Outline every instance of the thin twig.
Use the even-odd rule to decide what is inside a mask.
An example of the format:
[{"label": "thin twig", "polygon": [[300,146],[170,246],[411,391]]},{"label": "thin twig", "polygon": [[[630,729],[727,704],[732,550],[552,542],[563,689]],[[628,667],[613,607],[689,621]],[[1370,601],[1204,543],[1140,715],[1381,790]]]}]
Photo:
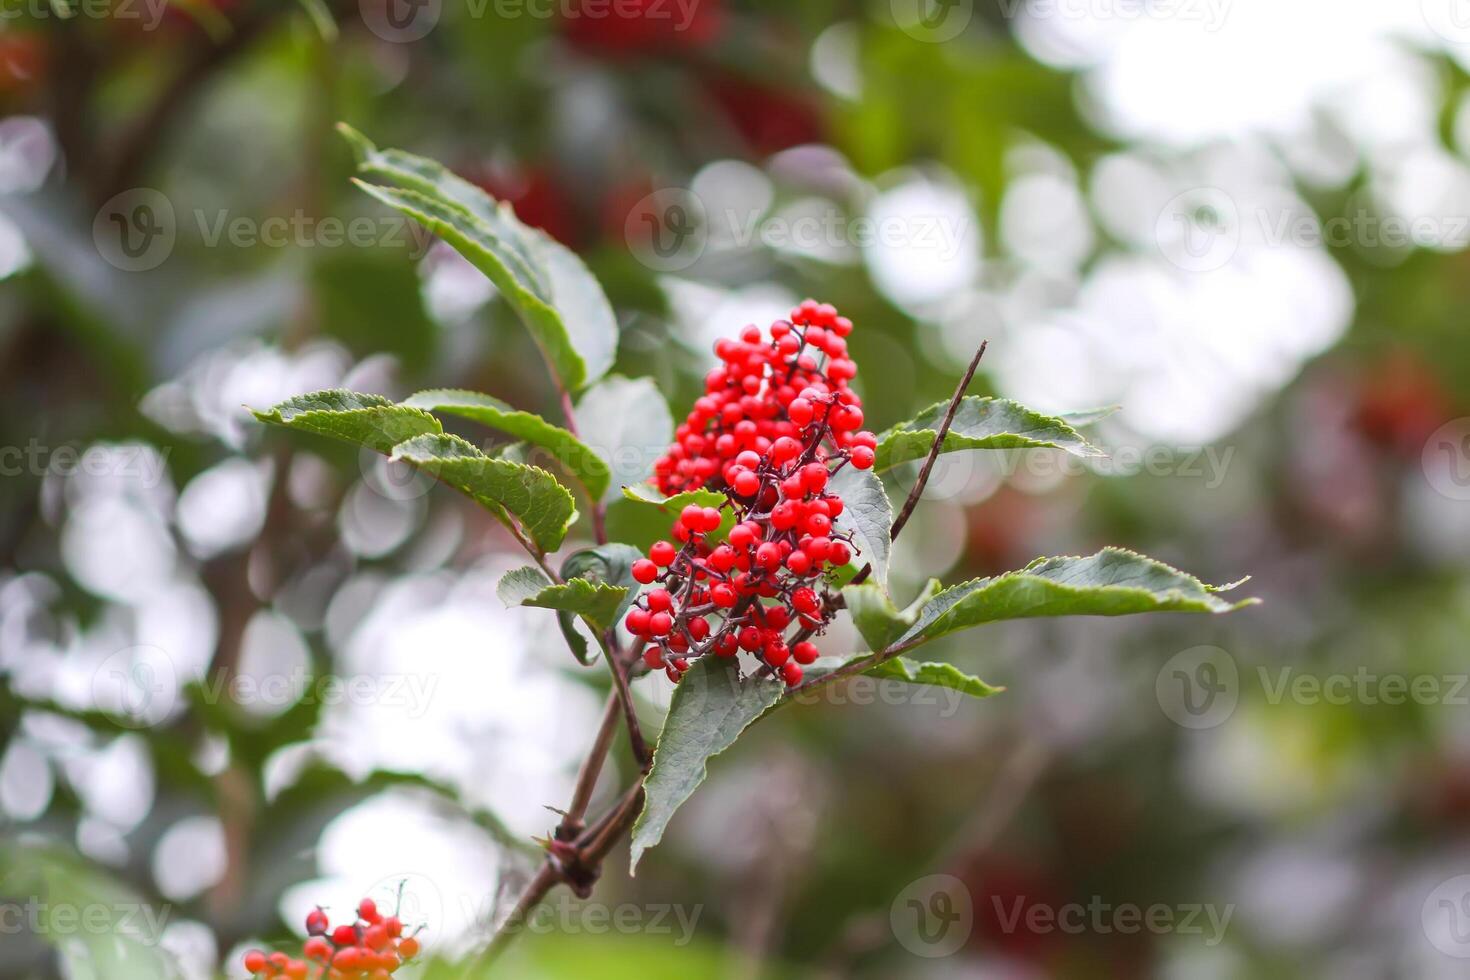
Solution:
[{"label": "thin twig", "polygon": [[[608,852],[632,825],[642,807],[643,789],[641,776],[622,796],[616,806],[582,834],[575,845],[575,865],[585,874],[596,875]],[[479,955],[471,971],[483,970],[497,959],[524,927],[528,918],[557,884],[567,880],[567,869],[550,855],[523,891],[515,906],[490,943]]]},{"label": "thin twig", "polygon": [[600,863],[615,844],[631,826],[641,810],[644,797],[643,781],[641,776],[625,793],[621,800],[598,825],[588,830],[579,850],[582,862],[593,865]]},{"label": "thin twig", "polygon": [[642,771],[647,771],[651,761],[650,755],[638,721],[627,674],[627,665],[624,663],[614,630],[609,630],[607,658],[614,684],[614,694],[620,701],[633,753]]},{"label": "thin twig", "polygon": [[615,691],[608,698],[601,723],[592,747],[580,768],[572,800],[563,816],[556,833],[557,839],[572,840],[583,831],[585,815],[622,716],[621,700]]},{"label": "thin twig", "polygon": [[521,931],[530,913],[543,901],[545,897],[563,878],[561,870],[549,859],[539,869],[523,891],[515,907],[490,942],[477,959],[476,968],[482,968],[488,966],[501,955],[509,944]]},{"label": "thin twig", "polygon": [[988,346],[988,341],[984,341],[978,349],[955,391],[929,453],[920,471],[918,478],[890,532],[890,539],[895,540],[909,519],[924,489],[938,455],[942,452],[942,447],[966,391]]},{"label": "thin twig", "polygon": [[[942,451],[942,446],[969,385],[988,346],[988,339],[980,345],[949,404],[945,417],[922,467],[917,480],[890,531],[890,541],[895,540],[907,522],[926,485],[937,457]],[[860,585],[872,574],[873,566],[869,562],[851,580],[849,585]]]}]

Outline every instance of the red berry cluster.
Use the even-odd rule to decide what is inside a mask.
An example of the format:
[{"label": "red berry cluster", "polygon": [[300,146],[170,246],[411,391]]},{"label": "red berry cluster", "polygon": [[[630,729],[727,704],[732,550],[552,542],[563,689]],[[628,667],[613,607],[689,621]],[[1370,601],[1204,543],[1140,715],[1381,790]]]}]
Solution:
[{"label": "red berry cluster", "polygon": [[293,958],[282,952],[249,951],[244,958],[244,966],[252,976],[296,980],[386,980],[401,966],[419,955],[420,945],[415,935],[404,935],[404,925],[397,916],[382,916],[372,899],[365,899],[358,905],[356,922],[331,928],[324,910],[317,908],[306,917],[307,938],[301,958]]},{"label": "red berry cluster", "polygon": [[[818,652],[808,638],[829,623],[836,611],[819,577],[826,569],[844,567],[852,558],[851,536],[832,529],[846,504],[829,486],[830,476],[846,464],[862,470],[873,466],[876,437],[863,429],[861,398],[847,386],[858,370],[846,351],[853,324],[831,306],[807,300],[769,328],[769,337],[753,325],[714,346],[722,365],[707,375],[705,391],[676,433],[676,442],[655,464],[655,482],[666,495],[704,487],[726,495],[721,507],[686,506],[672,528],[676,544],[659,540],[631,570],[638,583],[658,586],[641,595],[625,619],[629,631],[647,643],[643,661],[677,681],[692,660],[709,653],[733,657],[744,649],[794,687]],[[736,521],[723,542],[713,541],[727,510]]]}]

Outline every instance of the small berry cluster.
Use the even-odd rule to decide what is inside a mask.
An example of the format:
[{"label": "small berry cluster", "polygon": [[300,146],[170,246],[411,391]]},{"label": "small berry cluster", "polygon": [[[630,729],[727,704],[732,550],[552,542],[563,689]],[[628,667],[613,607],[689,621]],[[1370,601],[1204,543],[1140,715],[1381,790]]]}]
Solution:
[{"label": "small berry cluster", "polygon": [[[708,653],[733,657],[744,649],[792,686],[801,682],[804,666],[817,658],[810,636],[828,625],[836,611],[819,577],[827,570],[845,567],[854,555],[850,534],[832,529],[846,502],[828,487],[831,475],[847,464],[862,470],[873,466],[876,437],[863,429],[862,400],[847,386],[858,370],[846,351],[853,324],[831,306],[808,300],[770,327],[768,337],[754,325],[714,345],[722,364],[706,377],[705,391],[676,433],[676,442],[655,464],[655,483],[665,495],[703,488],[725,494],[721,507],[685,506],[672,529],[673,542],[659,540],[631,570],[638,583],[657,586],[641,595],[625,620],[629,631],[646,643],[644,662],[677,681],[693,660]],[[725,510],[736,520],[722,543],[712,540],[725,521]]]},{"label": "small berry cluster", "polygon": [[324,910],[317,908],[306,916],[307,935],[301,958],[293,958],[282,952],[249,951],[244,958],[244,966],[251,976],[295,980],[384,980],[420,953],[420,943],[414,935],[404,935],[404,925],[397,916],[382,916],[372,899],[365,899],[358,905],[356,922],[331,928]]}]

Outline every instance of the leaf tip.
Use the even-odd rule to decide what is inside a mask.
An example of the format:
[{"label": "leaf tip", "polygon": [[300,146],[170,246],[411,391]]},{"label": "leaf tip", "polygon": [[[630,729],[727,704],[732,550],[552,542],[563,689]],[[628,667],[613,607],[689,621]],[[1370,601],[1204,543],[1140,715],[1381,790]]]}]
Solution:
[{"label": "leaf tip", "polygon": [[376,151],[376,147],[367,136],[344,121],[338,121],[334,128],[350,146],[359,165],[365,162],[368,157]]}]

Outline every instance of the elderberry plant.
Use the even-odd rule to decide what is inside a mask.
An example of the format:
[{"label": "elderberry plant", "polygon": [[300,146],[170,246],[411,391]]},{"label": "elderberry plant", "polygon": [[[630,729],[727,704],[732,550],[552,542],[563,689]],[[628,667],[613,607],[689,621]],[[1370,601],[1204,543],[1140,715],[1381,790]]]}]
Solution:
[{"label": "elderberry plant", "polygon": [[[878,434],[867,429],[847,340],[855,325],[831,306],[808,300],[763,330],[753,325],[715,345],[717,365],[647,481],[616,486],[613,449],[600,438],[619,419],[667,416],[662,394],[651,384],[608,376],[619,341],[616,320],[600,285],[576,255],[437,162],[399,150],[380,150],[359,132],[339,127],[356,154],[363,191],[427,226],[489,278],[535,339],[561,397],[561,425],[478,392],[430,389],[402,401],[336,389],[300,395],[255,415],[264,422],[348,441],[424,471],[468,496],[504,524],[533,562],[506,575],[498,590],[503,602],[556,611],[569,649],[583,665],[605,662],[612,692],[571,803],[543,843],[547,857],[482,957],[495,957],[551,889],[562,883],[588,896],[609,850],[631,832],[632,865],[660,839],[672,815],[705,778],[708,759],[728,748],[751,723],[815,688],[861,672],[986,698],[998,690],[946,663],[913,661],[906,655],[929,641],[988,622],[1028,617],[1177,611],[1223,613],[1254,601],[1228,602],[1219,588],[1131,551],[1108,547],[1088,557],[1041,558],[1018,571],[944,587],[935,579],[902,605],[888,590],[890,544],[906,524],[938,455],[959,450],[1049,448],[1084,457],[1102,455],[1076,430],[1104,413],[1049,417],[1008,400],[964,395],[985,348],[981,347],[952,397]],[[388,966],[378,924],[366,916],[299,959],[253,952],[246,964],[258,976],[355,976],[340,961]],[[643,550],[607,539],[606,508],[618,495],[673,517],[669,537]],[[661,671],[675,685],[666,721],[651,752],[639,728],[628,681],[647,671]],[[589,820],[588,801],[621,724],[634,754],[638,774],[609,810]],[[821,660],[814,640],[841,614],[850,616],[867,650]],[[443,430],[441,415],[478,422],[515,440],[490,452]],[[881,474],[922,460],[917,482],[895,517]],[[555,564],[582,506],[589,513],[591,542]],[[556,472],[524,462],[529,446],[547,455]],[[417,943],[393,936],[400,962]]]}]

